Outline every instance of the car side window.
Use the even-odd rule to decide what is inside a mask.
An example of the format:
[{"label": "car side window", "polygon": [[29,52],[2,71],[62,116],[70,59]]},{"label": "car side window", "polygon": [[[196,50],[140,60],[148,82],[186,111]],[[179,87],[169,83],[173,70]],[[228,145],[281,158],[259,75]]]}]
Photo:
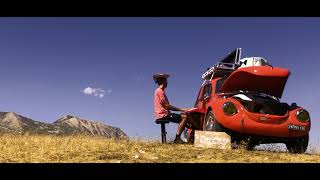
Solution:
[{"label": "car side window", "polygon": [[198,96],[194,106],[196,108],[199,101],[203,101],[206,97],[210,97],[211,95],[212,89],[212,85],[210,84],[212,83],[208,84],[203,87],[199,90]]},{"label": "car side window", "polygon": [[194,106],[196,108],[198,103],[202,98],[202,94],[203,90],[202,92],[203,88],[200,88],[199,93],[198,91],[198,95]]},{"label": "car side window", "polygon": [[205,99],[211,96],[212,88],[211,83],[206,85],[205,84],[204,91],[204,96],[203,94],[204,99]]},{"label": "car side window", "polygon": [[220,89],[226,78],[222,78],[216,81],[215,91],[216,95],[218,93],[220,93]]}]

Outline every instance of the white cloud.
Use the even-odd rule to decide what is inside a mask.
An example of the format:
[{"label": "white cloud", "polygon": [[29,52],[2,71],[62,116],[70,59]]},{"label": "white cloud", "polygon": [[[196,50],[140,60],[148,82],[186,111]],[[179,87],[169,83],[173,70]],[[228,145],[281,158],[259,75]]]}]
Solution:
[{"label": "white cloud", "polygon": [[96,88],[88,87],[84,89],[83,88],[82,92],[87,95],[91,95],[97,97],[102,98],[107,94],[105,93],[109,94],[113,91],[111,90],[107,90],[107,91],[100,88]]}]

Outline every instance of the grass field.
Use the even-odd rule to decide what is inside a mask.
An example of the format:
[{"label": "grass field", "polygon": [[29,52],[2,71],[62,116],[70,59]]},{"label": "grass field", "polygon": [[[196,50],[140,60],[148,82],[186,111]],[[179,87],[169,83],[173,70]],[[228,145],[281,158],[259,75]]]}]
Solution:
[{"label": "grass field", "polygon": [[245,163],[251,162],[266,163],[273,163],[278,162],[282,163],[293,162],[320,162],[320,154],[290,154],[286,152],[256,151],[247,151],[242,148],[231,150],[222,150],[201,148],[197,148],[192,145],[159,144],[159,142],[142,140],[119,140],[107,139],[99,137],[79,136],[67,136],[63,137],[53,136],[14,135],[13,135],[0,135],[0,163],[25,162],[38,163],[55,162],[59,163],[68,162],[81,162],[85,163],[89,162],[100,163],[177,163],[221,163],[219,162],[228,163],[236,162]]}]

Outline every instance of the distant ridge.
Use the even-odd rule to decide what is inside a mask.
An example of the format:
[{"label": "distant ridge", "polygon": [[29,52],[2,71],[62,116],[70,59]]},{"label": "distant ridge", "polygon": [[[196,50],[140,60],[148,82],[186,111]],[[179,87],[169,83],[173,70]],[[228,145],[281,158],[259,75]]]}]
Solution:
[{"label": "distant ridge", "polygon": [[99,122],[88,120],[82,119],[76,116],[71,115],[67,115],[59,119],[53,123],[46,123],[38,121],[33,120],[29,118],[22,116],[14,112],[0,112],[0,133],[7,133],[30,134],[43,134],[66,135],[72,135],[81,134],[88,135],[101,136],[109,138],[117,138],[115,139],[127,138],[127,135],[119,128],[110,126]]}]

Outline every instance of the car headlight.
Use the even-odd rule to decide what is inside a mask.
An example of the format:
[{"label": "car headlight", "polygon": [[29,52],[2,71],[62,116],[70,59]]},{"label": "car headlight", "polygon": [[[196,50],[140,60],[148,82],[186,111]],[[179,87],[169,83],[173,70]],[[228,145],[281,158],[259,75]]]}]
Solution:
[{"label": "car headlight", "polygon": [[308,112],[305,110],[303,109],[299,109],[301,110],[296,111],[296,116],[298,120],[302,122],[306,122],[310,121],[310,117]]},{"label": "car headlight", "polygon": [[223,110],[225,114],[231,116],[237,113],[238,112],[237,109],[233,103],[229,102],[225,102],[222,107]]}]

